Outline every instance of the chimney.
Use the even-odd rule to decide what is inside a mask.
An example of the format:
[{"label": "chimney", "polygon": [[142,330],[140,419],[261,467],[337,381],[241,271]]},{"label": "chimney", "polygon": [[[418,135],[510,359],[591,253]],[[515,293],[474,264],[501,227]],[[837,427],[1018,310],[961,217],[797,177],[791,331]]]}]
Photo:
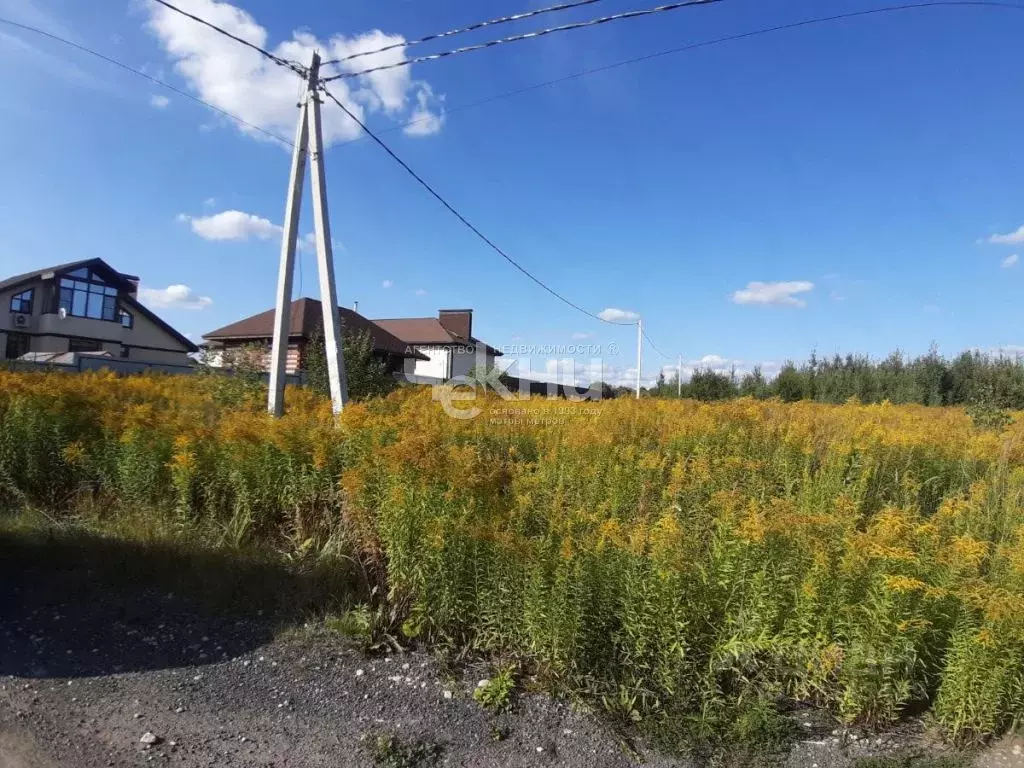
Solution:
[{"label": "chimney", "polygon": [[449,332],[461,338],[466,339],[472,338],[472,309],[444,309],[439,310],[438,319],[441,325]]}]

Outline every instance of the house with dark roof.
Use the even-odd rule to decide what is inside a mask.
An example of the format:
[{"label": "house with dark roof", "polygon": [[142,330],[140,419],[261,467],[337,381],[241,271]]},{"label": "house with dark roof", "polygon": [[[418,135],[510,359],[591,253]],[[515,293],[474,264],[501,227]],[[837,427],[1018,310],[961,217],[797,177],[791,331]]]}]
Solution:
[{"label": "house with dark roof", "polygon": [[[267,366],[272,339],[275,311],[273,308],[204,334],[205,346],[211,354],[211,363],[220,365],[226,352],[255,345],[267,351]],[[369,332],[375,355],[386,361],[390,370],[396,373],[402,371],[407,357],[426,360],[425,356],[407,348],[406,344],[387,330],[350,309],[338,307],[343,332],[352,333]],[[295,373],[302,369],[308,343],[323,329],[322,306],[320,300],[301,298],[292,302],[290,311],[287,373]]]},{"label": "house with dark roof", "polygon": [[194,344],[137,300],[139,277],[119,272],[100,258],[77,261],[33,271],[0,281],[0,359],[52,360],[77,355],[113,358],[140,363],[184,366],[189,364],[188,354],[199,350]]},{"label": "house with dark roof", "polygon": [[441,309],[436,317],[380,319],[372,321],[398,338],[409,348],[418,353],[420,357],[407,356],[403,371],[410,380],[448,380],[464,376],[474,369],[489,369],[494,367],[496,357],[501,356],[501,352],[472,335],[473,309]]}]

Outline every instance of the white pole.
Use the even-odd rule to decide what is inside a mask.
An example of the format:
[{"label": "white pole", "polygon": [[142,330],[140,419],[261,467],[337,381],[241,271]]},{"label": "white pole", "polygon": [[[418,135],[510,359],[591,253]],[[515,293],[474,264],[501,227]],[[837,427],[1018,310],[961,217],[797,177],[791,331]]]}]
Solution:
[{"label": "white pole", "polygon": [[[333,410],[336,415],[340,413],[348,400],[347,379],[342,344],[343,339],[335,280],[331,237],[326,195],[326,181],[323,154],[323,144],[319,96],[314,87],[309,101],[310,111],[309,135],[311,160],[313,164],[311,181],[314,210],[315,234],[327,361]],[[314,52],[310,72],[310,83],[317,83],[320,63],[320,56]]]},{"label": "white pole", "polygon": [[677,397],[681,399],[681,382],[682,362],[682,358],[680,354],[678,358],[677,379]]},{"label": "white pole", "polygon": [[636,388],[636,399],[640,400],[641,382],[642,352],[642,318],[639,319],[637,324],[638,328],[637,345],[637,365]]},{"label": "white pole", "polygon": [[307,153],[308,95],[312,88],[308,85],[301,103],[290,174],[289,190],[287,196],[275,308],[275,317],[272,343],[268,400],[268,411],[275,417],[283,416],[290,321],[290,310],[299,219]]}]

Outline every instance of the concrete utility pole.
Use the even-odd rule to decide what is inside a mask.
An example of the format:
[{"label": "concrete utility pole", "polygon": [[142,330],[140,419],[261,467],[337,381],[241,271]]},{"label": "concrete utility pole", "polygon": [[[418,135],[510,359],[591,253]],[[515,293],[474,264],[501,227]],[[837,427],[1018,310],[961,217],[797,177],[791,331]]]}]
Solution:
[{"label": "concrete utility pole", "polygon": [[276,302],[268,400],[268,411],[276,417],[283,415],[293,274],[307,152],[312,155],[313,170],[311,182],[314,205],[315,236],[327,362],[333,411],[339,415],[348,399],[347,379],[341,342],[342,338],[333,264],[332,244],[327,206],[320,101],[318,94],[320,55],[313,53],[306,89],[301,102],[286,206]]},{"label": "concrete utility pole", "polygon": [[642,356],[642,336],[643,332],[642,327],[642,318],[639,318],[637,325],[638,329],[637,344],[637,366],[636,389],[636,399],[639,400],[641,395],[641,378]]},{"label": "concrete utility pole", "polygon": [[678,358],[677,377],[677,397],[681,399],[681,384],[682,362],[682,357],[680,354]]}]

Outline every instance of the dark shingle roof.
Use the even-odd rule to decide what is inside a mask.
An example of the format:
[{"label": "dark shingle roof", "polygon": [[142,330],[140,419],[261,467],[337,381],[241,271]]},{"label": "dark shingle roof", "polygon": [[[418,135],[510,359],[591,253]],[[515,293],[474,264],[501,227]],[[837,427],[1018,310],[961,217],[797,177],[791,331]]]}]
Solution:
[{"label": "dark shingle roof", "polygon": [[[359,332],[369,331],[375,350],[403,357],[427,358],[409,349],[406,343],[378,324],[347,308],[338,307],[343,328]],[[204,334],[204,339],[213,341],[236,340],[259,340],[272,338],[275,309],[271,309]],[[309,339],[322,324],[322,307],[320,301],[308,298],[301,298],[292,302],[289,326],[289,337]]]},{"label": "dark shingle roof", "polygon": [[391,333],[408,345],[415,344],[481,344],[498,357],[501,353],[475,337],[463,338],[447,330],[437,318],[431,317],[417,318],[380,319],[372,321]]},{"label": "dark shingle roof", "polygon": [[36,270],[11,277],[0,281],[0,290],[5,290],[23,283],[39,279],[45,274],[53,272],[66,272],[83,266],[90,267],[99,267],[103,270],[122,279],[126,284],[132,280],[138,280],[136,276],[125,275],[112,268],[109,264],[98,258],[94,258],[71,262]]}]

